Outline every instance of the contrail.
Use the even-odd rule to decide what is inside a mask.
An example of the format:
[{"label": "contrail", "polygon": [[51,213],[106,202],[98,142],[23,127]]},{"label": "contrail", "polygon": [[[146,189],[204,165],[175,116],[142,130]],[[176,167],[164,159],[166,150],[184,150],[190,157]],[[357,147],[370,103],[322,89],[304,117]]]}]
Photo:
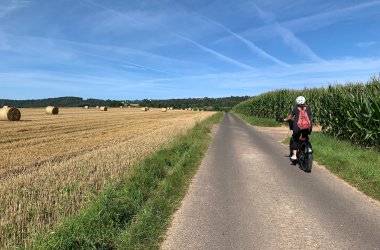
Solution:
[{"label": "contrail", "polygon": [[163,73],[180,77],[181,76],[175,73],[169,72],[154,68],[149,67],[131,62],[123,60],[121,60],[113,58],[106,57],[91,53],[81,51],[77,51],[80,53],[103,59],[120,63],[124,64],[128,64],[126,65],[120,65],[123,67],[127,68],[127,65],[129,65],[145,70],[153,71],[161,73]]},{"label": "contrail", "polygon": [[91,5],[95,6],[99,8],[101,8],[108,11],[113,12],[118,14],[123,15],[123,14],[113,9],[109,8],[105,6],[89,0],[84,0],[82,1],[86,2]]},{"label": "contrail", "polygon": [[284,28],[278,24],[275,24],[275,27],[278,32],[286,44],[293,48],[293,49],[301,54],[305,55],[314,61],[319,62],[323,62],[324,60],[317,55],[311,48],[295,36],[294,33],[289,30]]},{"label": "contrail", "polygon": [[230,63],[242,68],[249,70],[257,70],[253,67],[237,61],[220,53],[206,47],[190,39],[180,35],[176,34],[177,37],[181,39],[189,42],[193,44],[204,51],[205,51],[212,54],[216,56],[222,60]]},{"label": "contrail", "polygon": [[245,44],[254,52],[260,56],[270,60],[281,66],[290,67],[290,65],[274,57],[255,45],[254,43],[248,40],[234,32],[229,29],[223,25],[213,20],[207,19],[209,18],[203,18],[214,24],[220,27]]},{"label": "contrail", "polygon": [[281,36],[285,43],[291,47],[297,52],[306,56],[312,60],[315,61],[319,62],[323,62],[324,60],[317,55],[310,47],[298,38],[295,35],[292,31],[281,26],[276,20],[275,16],[271,13],[266,12],[259,8],[255,3],[251,1],[251,3],[254,7],[258,13],[260,17],[265,23],[274,25],[279,35]]}]

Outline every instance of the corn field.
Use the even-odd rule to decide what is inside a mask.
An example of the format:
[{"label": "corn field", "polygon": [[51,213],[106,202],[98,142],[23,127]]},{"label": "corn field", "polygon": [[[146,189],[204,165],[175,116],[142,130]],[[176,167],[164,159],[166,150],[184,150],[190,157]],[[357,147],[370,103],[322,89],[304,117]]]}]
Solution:
[{"label": "corn field", "polygon": [[0,144],[1,148],[0,177],[0,248],[13,248],[18,245],[30,249],[34,235],[38,232],[46,230],[52,227],[64,218],[73,214],[90,202],[111,182],[128,173],[132,166],[145,157],[171,141],[174,137],[184,133],[198,122],[210,116],[215,112],[204,112],[172,111],[163,113],[158,109],[153,109],[143,113],[140,109],[128,109],[112,108],[105,112],[101,112],[95,109],[61,108],[58,116],[45,115],[45,109],[36,109],[21,109],[23,119],[18,122],[0,121]]},{"label": "corn field", "polygon": [[305,96],[313,114],[313,119],[314,123],[321,125],[323,132],[344,140],[348,140],[355,144],[380,149],[380,82],[378,78],[373,78],[367,83],[350,83],[343,85],[331,85],[326,88],[318,88],[299,90],[281,90],[265,93],[241,103],[234,107],[234,111],[249,116],[255,116],[263,118],[274,119],[281,117],[286,117],[290,112],[294,105],[295,98],[300,95]]}]

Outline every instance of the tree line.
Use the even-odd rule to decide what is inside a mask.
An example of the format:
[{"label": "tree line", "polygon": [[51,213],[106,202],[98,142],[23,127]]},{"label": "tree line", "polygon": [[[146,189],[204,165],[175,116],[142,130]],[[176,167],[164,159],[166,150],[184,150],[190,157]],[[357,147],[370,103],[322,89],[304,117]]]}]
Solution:
[{"label": "tree line", "polygon": [[42,107],[50,106],[67,107],[72,107],[95,106],[106,106],[115,107],[123,105],[123,103],[119,101],[110,100],[90,99],[85,99],[78,97],[60,97],[56,98],[51,98],[31,100],[14,100],[0,99],[0,105],[1,107],[5,105],[13,107],[23,108]]},{"label": "tree line", "polygon": [[138,104],[141,106],[144,106],[156,108],[168,107],[172,107],[176,109],[187,109],[185,108],[199,109],[211,111],[228,111],[237,104],[250,98],[249,96],[229,96],[231,97],[211,98],[206,97],[202,98],[188,98],[178,99],[156,100],[152,100],[146,99],[138,101],[131,101]]},{"label": "tree line", "polygon": [[86,99],[78,97],[66,97],[50,98],[34,100],[16,100],[0,99],[0,107],[5,105],[13,107],[23,108],[42,107],[50,106],[67,107],[99,106],[106,106],[110,107],[127,106],[131,105],[135,106],[157,108],[168,107],[172,107],[176,109],[183,109],[188,108],[215,111],[228,111],[237,104],[250,98],[249,96],[229,96],[231,97],[211,98],[206,97],[202,98],[194,98],[172,99],[154,99],[132,100],[122,100],[124,101],[116,100]]}]

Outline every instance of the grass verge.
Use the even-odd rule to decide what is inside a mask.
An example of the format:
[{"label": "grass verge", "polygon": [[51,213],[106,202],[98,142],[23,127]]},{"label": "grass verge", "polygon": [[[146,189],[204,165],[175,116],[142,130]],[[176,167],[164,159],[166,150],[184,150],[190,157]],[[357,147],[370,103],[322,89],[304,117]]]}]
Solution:
[{"label": "grass verge", "polygon": [[[311,141],[313,146],[314,156],[314,160],[323,165],[332,172],[369,196],[380,201],[380,154],[378,151],[367,149],[357,146],[345,141],[339,140],[319,132],[313,132],[311,135]],[[289,138],[284,140],[285,144],[289,145]]]},{"label": "grass verge", "polygon": [[278,127],[282,126],[282,124],[276,121],[270,119],[255,117],[251,116],[247,116],[243,114],[235,112],[233,112],[233,113],[250,124],[255,126],[270,127]]},{"label": "grass verge", "polygon": [[136,166],[130,174],[107,188],[94,203],[87,208],[78,212],[75,216],[66,219],[51,232],[37,236],[33,249],[157,249],[163,238],[167,228],[170,224],[171,216],[177,208],[185,194],[189,184],[198,167],[211,140],[209,133],[212,126],[220,121],[224,114],[220,113],[198,124],[185,135],[177,138],[167,147],[160,150]]}]

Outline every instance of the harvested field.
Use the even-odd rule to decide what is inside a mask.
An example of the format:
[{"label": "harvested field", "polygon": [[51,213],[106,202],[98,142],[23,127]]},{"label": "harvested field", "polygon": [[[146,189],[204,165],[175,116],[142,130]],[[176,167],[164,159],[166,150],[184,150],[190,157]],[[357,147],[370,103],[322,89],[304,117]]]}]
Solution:
[{"label": "harvested field", "polygon": [[95,109],[85,111],[81,108],[61,108],[59,114],[55,116],[45,116],[42,109],[20,109],[23,115],[22,120],[16,123],[0,121],[0,142],[2,153],[0,164],[0,248],[8,248],[15,244],[30,246],[30,239],[39,230],[50,228],[63,218],[72,214],[93,200],[102,189],[112,181],[127,173],[132,166],[151,153],[169,142],[176,136],[184,133],[198,121],[206,118],[213,114],[212,112],[199,113],[178,111],[174,110],[169,113],[162,113],[160,109],[153,109],[149,112],[141,112],[141,109],[129,109],[111,108],[106,112],[99,112]]}]

